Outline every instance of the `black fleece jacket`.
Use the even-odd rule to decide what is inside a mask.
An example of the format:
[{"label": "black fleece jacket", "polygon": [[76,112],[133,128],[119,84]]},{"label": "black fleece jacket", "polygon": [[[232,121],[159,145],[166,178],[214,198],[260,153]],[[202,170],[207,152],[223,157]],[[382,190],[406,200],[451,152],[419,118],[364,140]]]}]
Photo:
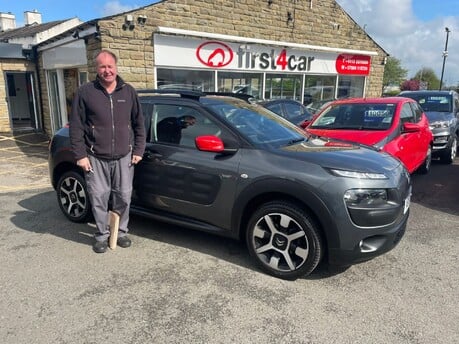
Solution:
[{"label": "black fleece jacket", "polygon": [[77,91],[73,101],[69,124],[71,146],[76,160],[86,157],[90,154],[102,159],[111,160],[120,158],[130,154],[142,156],[145,149],[145,126],[141,106],[135,89],[117,76],[117,85],[112,94],[108,94],[97,78],[93,81],[81,86]]}]

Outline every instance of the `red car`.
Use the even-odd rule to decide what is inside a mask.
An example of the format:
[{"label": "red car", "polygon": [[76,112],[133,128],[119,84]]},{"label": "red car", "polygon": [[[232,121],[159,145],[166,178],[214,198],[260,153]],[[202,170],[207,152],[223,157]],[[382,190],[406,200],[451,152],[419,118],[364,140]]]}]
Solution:
[{"label": "red car", "polygon": [[338,100],[334,101],[324,108],[309,124],[306,129],[307,133],[312,136],[326,137],[366,144],[388,153],[398,158],[406,167],[410,173],[417,171],[426,174],[430,168],[433,137],[427,117],[417,102],[411,99],[402,97],[387,97],[385,98],[357,98]]}]

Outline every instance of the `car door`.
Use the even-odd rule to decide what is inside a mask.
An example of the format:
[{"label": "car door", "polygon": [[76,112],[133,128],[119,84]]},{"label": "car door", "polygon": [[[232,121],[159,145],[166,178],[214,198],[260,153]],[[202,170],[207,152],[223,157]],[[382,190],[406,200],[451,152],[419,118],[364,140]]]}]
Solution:
[{"label": "car door", "polygon": [[[188,218],[198,220],[205,220],[211,224],[230,229],[231,209],[234,199],[238,176],[239,163],[241,155],[240,151],[230,155],[201,151],[196,148],[194,138],[201,135],[214,135],[235,146],[236,138],[220,123],[214,119],[200,107],[191,103],[185,105],[173,100],[164,100],[153,105],[147,126],[148,138],[143,159],[136,169],[134,183],[134,195],[133,203],[150,209],[154,211],[170,211]],[[186,124],[181,121],[186,117],[195,119],[193,124]],[[179,127],[180,135],[176,135],[175,130],[170,128],[175,122]],[[175,137],[175,141],[167,138],[169,134]],[[164,120],[169,121],[166,126],[162,124]],[[167,127],[167,133],[160,132]]]},{"label": "car door", "polygon": [[[422,135],[423,127],[428,123],[424,123],[418,119],[409,102],[405,102],[399,105],[399,125],[400,135],[398,135],[387,145],[387,149],[394,155],[401,160],[410,172],[414,172],[422,163],[426,157],[427,149],[425,139]],[[403,126],[404,123],[413,123],[416,127],[416,131],[404,131]]]}]

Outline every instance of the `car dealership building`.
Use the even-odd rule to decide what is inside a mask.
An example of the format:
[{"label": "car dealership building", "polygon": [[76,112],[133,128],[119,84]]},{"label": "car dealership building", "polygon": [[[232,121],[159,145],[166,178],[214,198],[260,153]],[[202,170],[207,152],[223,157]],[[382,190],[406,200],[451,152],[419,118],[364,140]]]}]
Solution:
[{"label": "car dealership building", "polygon": [[228,0],[209,1],[199,0],[165,0],[132,11],[89,21],[37,45],[36,54],[39,108],[42,128],[37,128],[50,135],[67,122],[70,102],[77,87],[95,77],[94,57],[100,49],[109,49],[119,57],[118,70],[121,77],[137,88],[181,88],[198,90],[248,93],[259,99],[290,98],[306,102],[352,96],[380,96],[385,62],[388,55],[334,0],[242,0],[238,1]]}]

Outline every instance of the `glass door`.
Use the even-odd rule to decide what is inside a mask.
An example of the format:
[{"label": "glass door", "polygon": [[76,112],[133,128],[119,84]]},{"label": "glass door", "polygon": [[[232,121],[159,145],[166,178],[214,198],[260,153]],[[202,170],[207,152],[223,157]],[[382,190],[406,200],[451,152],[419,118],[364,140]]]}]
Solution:
[{"label": "glass door", "polygon": [[51,125],[51,129],[53,133],[62,127],[67,121],[67,116],[66,112],[64,108],[66,103],[65,98],[64,86],[63,75],[62,70],[49,70],[47,73],[48,90],[50,113]]}]

